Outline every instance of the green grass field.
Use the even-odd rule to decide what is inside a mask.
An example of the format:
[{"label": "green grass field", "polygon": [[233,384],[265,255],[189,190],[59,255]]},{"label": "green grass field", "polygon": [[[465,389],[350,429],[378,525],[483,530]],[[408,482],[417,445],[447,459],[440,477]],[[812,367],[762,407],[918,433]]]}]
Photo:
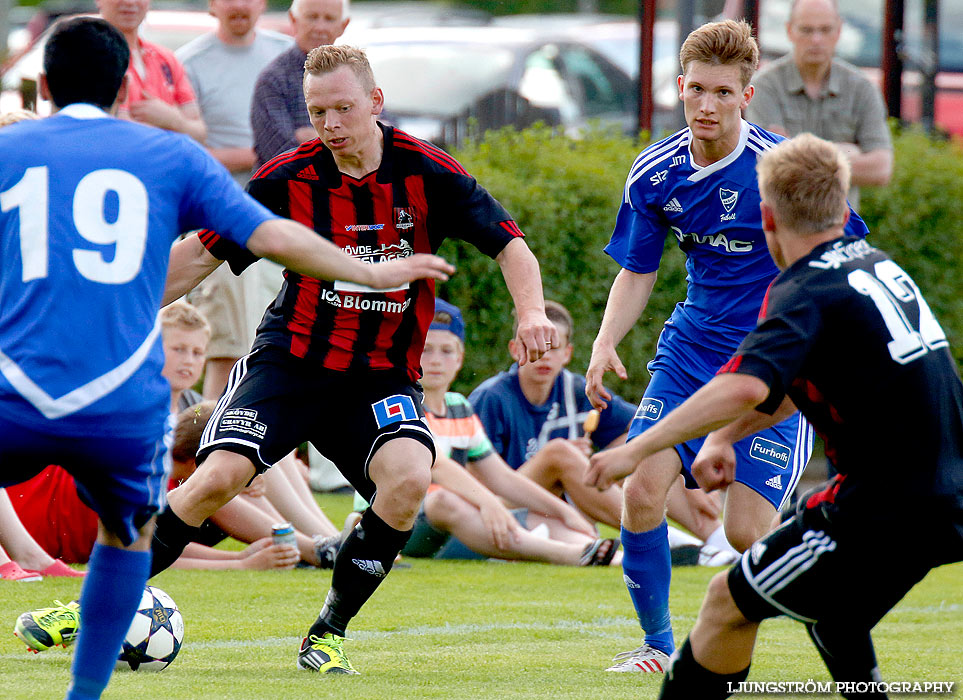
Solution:
[{"label": "green grass field", "polygon": [[[411,559],[412,568],[395,570],[351,625],[346,649],[361,677],[322,677],[295,669],[295,657],[300,638],[319,610],[331,573],[309,569],[283,572],[228,572],[166,571],[151,581],[174,597],[183,612],[186,625],[185,643],[176,661],[162,673],[115,672],[105,699],[161,699],[364,698],[472,700],[496,698],[643,700],[656,697],[661,678],[632,674],[609,674],[602,672],[614,653],[638,646],[641,635],[618,569],[581,569],[517,563],[443,562]],[[875,638],[885,680],[963,681],[963,564],[935,570],[877,628]],[[70,652],[59,648],[34,656],[11,633],[19,612],[77,596],[77,580],[49,579],[37,584],[0,583],[0,697],[10,700],[61,698],[69,679]],[[763,625],[750,680],[830,680],[801,626],[780,618]],[[712,569],[689,567],[674,570],[672,607],[676,636],[680,642],[693,623]],[[324,496],[319,500],[336,523],[347,513],[351,500],[344,496]]]}]

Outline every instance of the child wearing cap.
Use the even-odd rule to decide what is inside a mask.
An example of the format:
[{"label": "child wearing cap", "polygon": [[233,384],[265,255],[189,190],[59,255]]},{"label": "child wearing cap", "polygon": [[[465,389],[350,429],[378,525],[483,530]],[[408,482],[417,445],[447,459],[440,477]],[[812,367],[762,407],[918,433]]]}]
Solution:
[{"label": "child wearing cap", "polygon": [[[491,440],[495,450],[509,466],[554,494],[564,495],[587,516],[616,529],[620,528],[622,496],[618,485],[602,491],[583,483],[589,456],[595,451],[624,443],[629,425],[636,412],[635,406],[615,395],[600,415],[597,426],[588,438],[583,425],[593,407],[585,395],[585,378],[567,369],[573,350],[574,322],[568,310],[558,302],[546,300],[546,314],[559,333],[560,345],[548,351],[538,360],[520,367],[516,362],[509,370],[483,381],[468,397]],[[713,546],[704,549],[701,542],[723,527],[719,517],[720,507],[715,496],[682,488],[681,483],[671,488],[668,503],[669,516],[695,534],[699,539],[670,527],[670,545],[673,565],[702,563],[712,565],[731,563],[732,553]],[[509,351],[515,359],[518,349],[513,340],[509,342]]]},{"label": "child wearing cap", "polygon": [[618,539],[600,539],[591,524],[571,506],[510,468],[498,457],[465,396],[448,390],[463,362],[465,327],[460,309],[445,301],[436,298],[435,315],[428,332],[422,358],[424,404],[427,420],[435,439],[437,456],[432,472],[432,484],[414,524],[413,534],[401,554],[412,557],[527,560],[566,565],[617,565],[621,560]]}]

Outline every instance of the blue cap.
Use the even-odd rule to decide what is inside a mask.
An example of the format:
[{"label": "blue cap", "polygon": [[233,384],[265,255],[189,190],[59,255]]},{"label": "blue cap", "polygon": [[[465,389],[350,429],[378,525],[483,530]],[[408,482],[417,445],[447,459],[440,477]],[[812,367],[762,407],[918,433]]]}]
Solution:
[{"label": "blue cap", "polygon": [[435,298],[435,313],[447,313],[451,318],[450,322],[445,323],[433,320],[428,330],[441,330],[448,331],[454,334],[464,343],[465,337],[465,328],[463,318],[459,308],[440,298]]}]

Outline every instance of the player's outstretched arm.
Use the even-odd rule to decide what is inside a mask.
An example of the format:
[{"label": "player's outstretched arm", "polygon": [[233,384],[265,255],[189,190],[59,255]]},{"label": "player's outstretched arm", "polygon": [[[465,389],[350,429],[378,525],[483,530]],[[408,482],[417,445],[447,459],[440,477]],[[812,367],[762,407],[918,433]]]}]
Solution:
[{"label": "player's outstretched arm", "polygon": [[437,255],[419,254],[373,265],[349,256],[329,241],[300,224],[287,219],[271,219],[258,226],[247,242],[248,249],[257,256],[269,258],[296,272],[319,279],[355,282],[376,289],[392,288],[422,278],[430,278],[445,281],[455,268]]},{"label": "player's outstretched arm", "polygon": [[195,233],[188,236],[174,244],[171,250],[166,285],[161,305],[167,305],[192,290],[218,267],[222,261],[216,258],[208,252]]},{"label": "player's outstretched arm", "polygon": [[627,379],[627,372],[616,351],[616,347],[639,318],[647,303],[657,277],[657,272],[637,273],[622,269],[613,281],[600,328],[593,346],[592,354],[586,376],[586,394],[593,406],[602,411],[613,397],[603,384],[604,374],[612,370],[621,379]]},{"label": "player's outstretched arm", "polygon": [[495,258],[500,267],[507,286],[514,303],[518,320],[518,329],[515,340],[519,350],[517,358],[520,366],[538,360],[547,349],[559,347],[560,339],[556,328],[548,319],[545,313],[543,292],[539,264],[523,239],[517,238],[508,243]]},{"label": "player's outstretched arm", "polygon": [[757,433],[781,422],[797,411],[796,407],[787,395],[777,410],[771,415],[755,411],[748,412],[741,417],[707,436],[691,467],[693,477],[701,488],[707,492],[726,487],[735,480],[736,460],[733,444],[748,436]]},{"label": "player's outstretched arm", "polygon": [[643,459],[680,443],[705,435],[738,419],[751,412],[769,395],[769,387],[759,378],[745,374],[719,374],[655,425],[624,445],[599,452],[591,457],[585,480],[585,484],[602,489],[608,488],[614,482],[632,473]]},{"label": "player's outstretched arm", "polygon": [[733,445],[744,438],[773,426],[785,420],[798,410],[787,395],[776,411],[771,415],[755,411],[749,411],[741,417],[725,426],[710,433],[703,444],[691,467],[692,474],[699,486],[707,492],[726,487],[735,480],[736,461]]}]

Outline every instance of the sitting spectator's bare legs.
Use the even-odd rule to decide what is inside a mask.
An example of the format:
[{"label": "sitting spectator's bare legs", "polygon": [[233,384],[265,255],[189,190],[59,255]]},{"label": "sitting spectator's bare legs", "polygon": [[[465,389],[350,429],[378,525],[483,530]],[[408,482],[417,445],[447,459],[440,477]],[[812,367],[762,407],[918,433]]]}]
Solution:
[{"label": "sitting spectator's bare legs", "polygon": [[[277,515],[273,516],[252,504],[250,500],[260,500],[254,499],[234,498],[215,512],[209,519],[218,527],[232,537],[242,542],[252,543],[264,537],[270,537],[272,525],[278,522]],[[315,566],[320,564],[314,540],[308,535],[296,529],[297,547],[303,561]]]},{"label": "sitting spectator's bare legs", "polygon": [[306,483],[299,473],[295,455],[292,453],[283,458],[264,474],[265,495],[285,520],[290,521],[296,529],[307,534],[329,536],[339,534],[339,529],[335,527],[319,507]]},{"label": "sitting spectator's bare legs", "polygon": [[[490,530],[483,520],[479,509],[459,496],[445,489],[438,489],[430,493],[425,500],[425,514],[432,526],[448,532],[474,551],[489,557],[504,559],[517,559],[573,566],[578,565],[586,546],[593,541],[590,537],[566,528],[556,520],[544,519],[556,523],[556,530],[564,529],[571,541],[561,541],[539,537],[524,529],[519,529],[510,547],[500,550],[492,539]],[[616,552],[610,565],[619,565],[621,561],[621,552]]]},{"label": "sitting spectator's bare legs", "polygon": [[0,545],[0,566],[14,559],[23,569],[34,571],[42,571],[54,564],[54,559],[44,551],[24,527],[11,504],[10,499],[5,489],[0,489]]},{"label": "sitting spectator's bare legs", "polygon": [[621,489],[615,486],[602,491],[587,486],[583,483],[585,470],[588,466],[588,457],[571,441],[559,438],[550,441],[529,460],[520,467],[518,471],[550,491],[558,495],[566,493],[574,504],[592,520],[604,523],[616,529],[620,528],[622,503]]}]

